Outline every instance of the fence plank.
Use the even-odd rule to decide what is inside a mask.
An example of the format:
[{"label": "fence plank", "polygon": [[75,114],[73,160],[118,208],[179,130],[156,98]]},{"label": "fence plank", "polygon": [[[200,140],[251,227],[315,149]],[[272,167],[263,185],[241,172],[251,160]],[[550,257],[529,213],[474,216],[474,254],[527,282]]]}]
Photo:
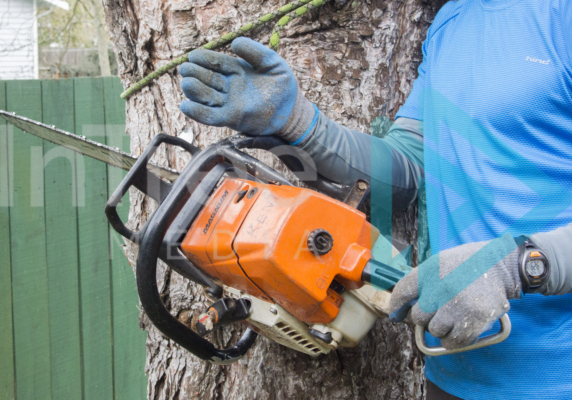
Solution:
[{"label": "fence plank", "polygon": [[[13,185],[14,206],[10,207],[12,280],[15,357],[15,372],[17,395],[18,399],[51,399],[48,305],[48,295],[46,255],[45,218],[43,204],[43,166],[41,162],[43,147],[42,140],[14,128],[13,140],[9,142],[10,163],[13,167]],[[7,109],[35,120],[41,120],[41,90],[40,81],[7,81]]]},{"label": "fence plank", "polygon": [[[147,380],[144,373],[146,333],[138,329],[138,301],[134,275],[121,249],[121,238],[110,229],[102,211],[109,191],[114,189],[125,174],[121,171],[63,149],[14,129],[15,135],[9,139],[4,125],[0,125],[0,286],[0,399],[24,398],[37,399],[75,398],[100,399],[145,398]],[[0,82],[0,107],[91,138],[128,151],[129,139],[124,132],[124,103],[118,96],[122,89],[118,78]],[[84,207],[73,209],[74,183],[79,187],[79,202],[85,198]],[[9,188],[15,193],[13,207],[7,208]],[[119,210],[121,217],[127,219],[128,204],[127,200]],[[104,136],[104,121],[109,137]],[[7,187],[13,180],[15,188]],[[77,182],[72,171],[77,171]],[[15,228],[10,232],[10,221]]]},{"label": "fence plank", "polygon": [[[44,181],[47,245],[47,257],[49,300],[49,309],[52,399],[81,399],[82,393],[80,326],[79,279],[77,220],[77,211],[75,207],[75,155],[73,151],[44,141]],[[42,96],[43,122],[68,131],[74,131],[74,93],[72,80],[47,80],[42,82]],[[85,174],[79,173],[78,182],[85,178]]]},{"label": "fence plank", "polygon": [[[113,398],[112,332],[111,319],[111,300],[108,225],[103,211],[107,198],[107,168],[105,164],[87,157],[77,156],[77,163],[82,157],[85,167],[86,175],[90,178],[84,182],[85,194],[85,206],[78,208],[78,229],[80,248],[80,287],[81,295],[84,396],[85,400],[108,399]],[[98,142],[104,142],[103,84],[101,79],[78,78],[74,80],[76,134],[83,135]]]},{"label": "fence plank", "polygon": [[[112,282],[112,296],[114,347],[114,367],[115,399],[142,399],[146,398],[147,379],[145,373],[145,351],[146,333],[139,328],[138,311],[139,302],[137,292],[135,277],[132,269],[123,253],[122,246],[122,237],[110,227],[110,246]],[[125,102],[119,96],[123,90],[119,79],[115,77],[104,78],[106,134],[106,144],[113,147],[117,147],[124,151],[129,152],[129,137],[125,132]],[[108,167],[108,190],[110,194],[117,187],[125,175],[125,171],[116,168]],[[127,221],[129,208],[129,197],[127,193],[122,204],[118,206],[118,212],[123,221]]]},{"label": "fence plank", "polygon": [[[5,121],[0,123],[0,246],[0,398],[9,400],[14,399],[15,394],[14,377],[14,353],[12,307],[12,283],[10,253],[10,233],[9,202],[8,158],[7,137],[7,125]],[[5,82],[0,81],[0,109],[6,110],[6,86]]]}]

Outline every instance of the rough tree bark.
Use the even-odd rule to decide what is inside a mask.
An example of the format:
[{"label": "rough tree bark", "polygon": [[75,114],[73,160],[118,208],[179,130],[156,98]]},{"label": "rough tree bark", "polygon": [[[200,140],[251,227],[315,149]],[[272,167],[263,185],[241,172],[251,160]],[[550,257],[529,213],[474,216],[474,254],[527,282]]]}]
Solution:
[{"label": "rough tree bark", "polygon": [[[386,320],[378,322],[375,328],[357,348],[341,350],[315,360],[262,338],[241,362],[227,366],[218,366],[200,361],[161,335],[142,314],[140,319],[142,328],[148,330],[146,370],[149,376],[148,397],[154,399],[416,399],[424,397],[423,359],[415,348],[411,331],[402,325],[394,325]],[[279,52],[291,65],[306,96],[331,118],[351,128],[369,132],[370,124],[376,116],[393,117],[410,92],[422,56],[420,48],[428,27],[444,0],[332,0],[329,4],[292,23],[282,35]],[[118,63],[120,76],[125,87],[177,56],[284,4],[287,0],[104,0],[106,19]],[[129,99],[127,103],[127,133],[131,136],[131,153],[140,154],[152,137],[160,132],[193,135],[195,144],[203,147],[231,134],[230,130],[203,126],[184,117],[177,108],[183,96],[179,88],[180,76],[173,71]],[[166,304],[181,321],[187,322],[206,305],[203,290],[160,265],[158,279]],[[140,227],[156,206],[134,191],[131,196],[130,223],[134,229]],[[395,231],[408,240],[416,235],[415,209],[394,220]],[[162,149],[154,161],[181,170],[188,160],[184,154]],[[220,345],[226,345],[240,335],[242,328],[238,325],[217,333],[213,340]],[[252,36],[267,44],[271,26],[253,32]],[[128,246],[127,254],[133,266],[137,249]]]}]

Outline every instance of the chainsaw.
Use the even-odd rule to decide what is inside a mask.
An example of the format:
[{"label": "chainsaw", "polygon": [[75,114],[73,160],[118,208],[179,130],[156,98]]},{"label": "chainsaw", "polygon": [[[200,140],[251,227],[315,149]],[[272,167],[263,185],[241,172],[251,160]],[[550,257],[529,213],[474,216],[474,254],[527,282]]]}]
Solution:
[{"label": "chainsaw", "polygon": [[[350,187],[339,186],[319,175],[305,182],[310,188],[297,187],[272,168],[241,150],[260,149],[277,153],[282,162],[294,173],[309,168],[302,158],[280,151],[287,143],[276,137],[233,136],[201,150],[182,139],[162,134],[154,138],[108,201],[105,212],[113,228],[126,238],[139,244],[136,272],[139,296],[143,307],[151,321],[161,332],[201,359],[223,364],[235,362],[248,351],[259,333],[283,345],[315,357],[341,347],[354,347],[371,330],[377,319],[387,314],[388,295],[396,283],[406,275],[404,271],[374,259],[372,249],[379,240],[386,240],[359,209],[367,196],[370,184],[360,179]],[[214,302],[200,317],[194,331],[171,315],[162,302],[157,286],[156,271],[159,258],[181,275],[203,286]],[[132,185],[160,203],[140,232],[131,232],[119,219],[116,207]],[[179,146],[192,154],[192,159],[172,185],[154,176],[145,166],[161,143]],[[248,327],[237,344],[227,349],[219,349],[201,336],[218,327],[238,320]],[[508,318],[503,318],[501,333],[484,338],[470,346],[452,351],[425,345],[423,328],[416,327],[416,340],[419,348],[427,354],[438,355],[468,350],[503,341],[508,334]]]},{"label": "chainsaw", "polygon": [[[408,271],[391,263],[382,262],[379,249],[396,254],[390,243],[368,221],[362,209],[370,190],[369,182],[360,179],[350,186],[337,185],[316,172],[303,181],[308,188],[296,187],[281,174],[243,150],[258,149],[273,152],[299,179],[312,163],[281,139],[270,136],[255,137],[235,135],[201,150],[182,138],[161,134],[155,136],[138,159],[114,149],[40,123],[0,111],[0,115],[25,131],[127,170],[126,176],[107,202],[105,212],[112,227],[121,235],[139,246],[136,269],[137,289],[142,306],[150,320],[163,334],[199,358],[218,364],[229,364],[242,358],[253,345],[258,334],[315,358],[341,347],[355,347],[371,329],[378,319],[386,317],[391,290]],[[163,304],[157,284],[156,273],[159,259],[180,275],[202,286],[211,302],[191,328],[174,317]],[[159,205],[139,232],[130,231],[120,219],[116,208],[132,186],[156,201]],[[425,328],[416,325],[415,336],[418,348],[426,354],[434,356],[466,351],[502,342],[510,333],[510,319],[505,315],[500,320],[501,330],[461,349],[450,350],[425,344]],[[176,146],[190,153],[192,158],[180,174],[149,162],[161,144]],[[219,349],[203,337],[215,328],[238,321],[247,327],[238,342],[229,348]]]}]

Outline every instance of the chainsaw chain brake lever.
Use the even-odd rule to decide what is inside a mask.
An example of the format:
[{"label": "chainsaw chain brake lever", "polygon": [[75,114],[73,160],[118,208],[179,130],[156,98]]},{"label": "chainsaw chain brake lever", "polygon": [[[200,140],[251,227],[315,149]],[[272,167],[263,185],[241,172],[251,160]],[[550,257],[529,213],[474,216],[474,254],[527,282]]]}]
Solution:
[{"label": "chainsaw chain brake lever", "polygon": [[[148,225],[148,221],[139,232],[132,231],[125,226],[117,212],[117,207],[131,186],[134,186],[142,192],[155,200],[159,205],[165,199],[172,189],[172,184],[164,181],[149,171],[146,167],[155,152],[162,143],[178,146],[195,156],[200,150],[183,139],[163,134],[159,134],[154,137],[107,202],[105,209],[106,215],[113,229],[127,239],[139,245]],[[160,259],[181,275],[208,288],[207,290],[213,297],[220,297],[222,289],[200,270],[183,257],[175,257],[168,253],[170,247],[167,243],[163,243],[160,250]]]},{"label": "chainsaw chain brake lever", "polygon": [[161,143],[165,143],[182,147],[193,154],[197,153],[198,149],[182,139],[164,134],[158,134],[152,140],[116,189],[106,204],[105,212],[108,219],[113,228],[120,234],[126,238],[138,244],[142,236],[143,229],[139,232],[133,232],[124,225],[119,216],[116,209],[131,186],[134,186],[142,192],[156,201],[160,204],[168,194],[172,188],[172,184],[165,182],[149,171],[145,168]]}]

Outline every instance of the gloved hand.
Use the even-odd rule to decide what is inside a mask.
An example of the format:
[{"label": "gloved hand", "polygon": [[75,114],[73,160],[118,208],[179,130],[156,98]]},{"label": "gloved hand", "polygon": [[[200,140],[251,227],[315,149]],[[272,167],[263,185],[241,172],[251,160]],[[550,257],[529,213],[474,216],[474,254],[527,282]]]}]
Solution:
[{"label": "gloved hand", "polygon": [[239,58],[208,50],[199,49],[190,53],[189,62],[181,65],[178,70],[183,78],[181,85],[183,91],[188,100],[184,100],[180,106],[181,111],[190,118],[206,125],[223,126],[249,135],[267,135],[276,134],[292,142],[296,141],[310,125],[315,113],[314,107],[298,90],[295,77],[286,62],[274,51],[255,41],[245,38],[236,38],[230,48]]},{"label": "gloved hand", "polygon": [[428,328],[430,334],[441,339],[442,345],[448,349],[460,348],[472,343],[496,320],[509,311],[509,300],[521,298],[522,286],[518,270],[518,247],[511,235],[507,234],[502,237],[491,241],[466,244],[443,251],[431,257],[399,282],[394,288],[389,307],[391,320],[400,322],[409,314],[414,323]]}]

